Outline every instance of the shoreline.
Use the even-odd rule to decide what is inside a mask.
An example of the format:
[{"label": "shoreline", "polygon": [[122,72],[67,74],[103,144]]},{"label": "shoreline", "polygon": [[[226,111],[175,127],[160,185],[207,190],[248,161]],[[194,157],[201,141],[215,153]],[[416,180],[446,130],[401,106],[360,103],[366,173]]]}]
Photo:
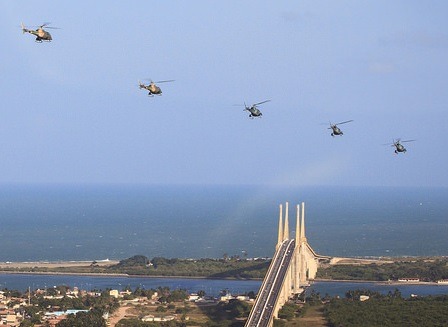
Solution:
[{"label": "shoreline", "polygon": [[118,264],[121,261],[117,260],[111,260],[108,259],[104,260],[93,260],[71,261],[62,260],[58,261],[34,261],[12,262],[8,261],[4,262],[0,262],[0,269],[4,269],[15,268],[19,269],[24,268],[62,268],[79,267],[83,267],[90,266],[94,262],[99,266],[105,267]]},{"label": "shoreline", "polygon": [[381,285],[392,285],[401,286],[405,285],[422,286],[434,285],[439,286],[448,286],[447,284],[440,284],[436,282],[426,282],[422,281],[418,282],[408,282],[390,281],[386,281],[364,280],[339,280],[333,279],[335,280],[329,279],[316,279],[310,283],[315,282],[323,282],[323,283],[327,282],[348,283],[371,283]]},{"label": "shoreline", "polygon": [[[69,260],[49,261],[0,262],[0,275],[10,274],[31,275],[55,275],[103,277],[146,278],[177,279],[199,279],[222,280],[251,280],[256,281],[264,278],[251,278],[219,277],[197,276],[167,275],[135,274],[123,272],[107,272],[107,268],[116,265],[121,261],[117,260],[104,259],[106,260],[79,260],[67,261]],[[374,262],[378,264],[387,264],[396,261],[407,260],[415,260],[419,258],[429,260],[440,258],[446,258],[446,256],[440,256],[436,257],[399,257],[393,258],[389,257],[375,258],[354,258],[332,257],[330,265],[368,265]],[[362,283],[372,283],[386,285],[394,285],[398,286],[407,285],[428,285],[447,286],[447,284],[441,284],[436,281],[409,281],[387,280],[365,280],[343,279],[333,279],[317,278],[309,283],[315,282]],[[103,271],[94,272],[86,270],[92,266],[92,263],[99,267],[103,268]]]},{"label": "shoreline", "polygon": [[108,277],[112,278],[116,277],[135,278],[143,278],[166,279],[195,279],[218,280],[241,281],[262,281],[262,279],[258,278],[243,279],[231,278],[223,278],[199,276],[177,276],[155,275],[138,275],[114,273],[86,273],[64,272],[48,272],[18,271],[14,271],[0,270],[0,275],[11,275],[15,274],[20,275],[58,275],[77,276],[100,277]]},{"label": "shoreline", "polygon": [[[0,270],[0,275],[26,275],[59,276],[57,275],[66,276],[75,276],[98,277],[104,277],[111,278],[120,277],[127,278],[172,279],[193,279],[216,280],[243,281],[262,281],[262,279],[256,278],[245,279],[229,278],[199,277],[201,276],[174,276],[152,275],[140,275],[105,273],[81,273],[59,272],[32,272],[8,271]],[[388,281],[362,280],[356,280],[318,279],[310,281],[308,286],[311,286],[314,282],[321,283],[357,283],[361,284],[365,283],[382,285],[399,286],[409,285],[416,286],[448,286],[447,284],[440,284],[436,282],[410,282]]]}]

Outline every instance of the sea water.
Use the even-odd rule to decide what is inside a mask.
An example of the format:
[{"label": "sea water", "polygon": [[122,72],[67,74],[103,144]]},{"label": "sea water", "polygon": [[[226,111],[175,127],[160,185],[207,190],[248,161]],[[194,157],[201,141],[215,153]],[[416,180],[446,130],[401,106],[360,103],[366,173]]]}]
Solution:
[{"label": "sea water", "polygon": [[289,201],[290,207],[289,217],[292,237],[295,229],[295,205],[305,201],[305,214],[306,234],[308,241],[315,251],[323,255],[336,256],[429,256],[448,255],[448,188],[330,187],[211,186],[141,186],[121,185],[105,186],[35,185],[30,186],[0,186],[0,261],[41,261],[123,259],[140,253],[148,257],[213,258],[236,255],[243,257],[269,257],[273,255],[277,236],[279,204]]}]

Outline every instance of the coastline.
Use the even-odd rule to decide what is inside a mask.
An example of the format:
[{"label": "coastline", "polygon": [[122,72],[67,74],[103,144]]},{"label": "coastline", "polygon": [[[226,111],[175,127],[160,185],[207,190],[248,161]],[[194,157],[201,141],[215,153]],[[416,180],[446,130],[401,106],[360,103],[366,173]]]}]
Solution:
[{"label": "coastline", "polygon": [[[70,268],[74,269],[79,268],[89,268],[93,261],[82,260],[84,261],[52,261],[8,262],[0,262],[0,275],[9,274],[34,275],[63,275],[72,276],[111,277],[146,278],[185,279],[199,279],[222,280],[255,280],[253,281],[263,280],[260,278],[240,279],[234,278],[224,278],[201,276],[180,276],[172,275],[174,276],[160,275],[141,275],[121,273],[88,272],[52,271],[25,271],[22,269],[65,269]],[[118,264],[121,261],[115,260],[102,260],[100,261],[95,261],[95,264],[104,268]]]},{"label": "coastline", "polygon": [[118,264],[120,260],[111,260],[107,259],[105,260],[101,260],[97,261],[95,260],[87,261],[89,260],[77,261],[40,261],[18,262],[0,262],[0,269],[6,269],[13,268],[17,269],[30,268],[64,268],[81,267],[85,267],[90,266],[94,261],[97,266],[105,267]]},{"label": "coastline", "polygon": [[[169,279],[213,280],[246,281],[262,281],[262,279],[256,278],[243,279],[231,278],[217,278],[211,277],[189,276],[177,276],[155,275],[138,275],[114,273],[93,273],[59,272],[14,271],[0,270],[0,275],[32,275],[36,276],[40,275],[45,276],[75,276],[98,277],[105,277],[116,278],[114,277],[132,278]],[[422,281],[418,282],[382,281],[368,280],[329,279],[315,279],[310,281],[308,286],[311,286],[314,282],[321,283],[346,283],[367,284],[371,284],[395,286],[439,286],[448,286],[448,285],[435,282],[426,282]]]},{"label": "coastline", "polygon": [[[146,278],[177,279],[199,279],[222,280],[262,280],[263,278],[214,277],[204,276],[167,275],[167,274],[158,275],[150,274],[133,274],[131,271],[127,272],[108,272],[107,268],[119,264],[120,260],[106,260],[55,261],[38,261],[16,262],[0,262],[0,275],[10,274],[31,275],[54,275],[104,277]],[[380,285],[392,285],[396,286],[411,285],[431,285],[446,286],[446,284],[441,284],[436,281],[418,281],[380,280],[356,279],[336,279],[316,278],[309,283],[320,282],[324,283],[328,282],[349,283],[372,283]],[[379,265],[392,263],[396,260],[403,260],[408,261],[409,259],[416,260],[417,257],[406,257],[392,258],[388,257],[376,258],[352,258],[332,257],[329,263],[330,266],[344,266],[348,265],[361,266],[367,266],[373,263],[379,264]],[[419,257],[430,261],[440,257]],[[92,271],[91,267],[94,262],[95,267],[100,267],[99,271]]]},{"label": "coastline", "polygon": [[80,273],[72,272],[48,272],[26,271],[16,271],[0,270],[0,275],[10,275],[14,274],[21,275],[46,275],[77,276],[100,277],[108,277],[112,278],[116,277],[135,278],[172,279],[177,279],[208,280],[218,280],[241,281],[263,281],[259,278],[250,278],[246,279],[230,278],[208,277],[204,276],[183,276],[151,275],[135,275],[131,274],[109,273],[86,273],[78,272]]},{"label": "coastline", "polygon": [[386,281],[364,280],[351,280],[343,279],[345,280],[331,279],[316,279],[313,281],[321,283],[329,282],[346,283],[369,283],[381,285],[395,285],[399,286],[410,285],[416,286],[420,285],[424,286],[433,285],[442,286],[436,282],[426,282],[422,281],[416,282],[408,282],[390,281]]}]

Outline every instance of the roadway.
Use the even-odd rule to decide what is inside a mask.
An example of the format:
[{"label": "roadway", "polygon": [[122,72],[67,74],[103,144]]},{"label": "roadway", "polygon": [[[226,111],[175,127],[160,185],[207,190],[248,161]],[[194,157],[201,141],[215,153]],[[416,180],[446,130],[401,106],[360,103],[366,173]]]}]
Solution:
[{"label": "roadway", "polygon": [[247,327],[268,327],[273,317],[273,312],[279,296],[281,292],[282,286],[290,264],[294,254],[295,244],[295,239],[291,240],[285,240],[278,249],[275,254],[267,273],[261,286],[254,305],[245,325]]}]

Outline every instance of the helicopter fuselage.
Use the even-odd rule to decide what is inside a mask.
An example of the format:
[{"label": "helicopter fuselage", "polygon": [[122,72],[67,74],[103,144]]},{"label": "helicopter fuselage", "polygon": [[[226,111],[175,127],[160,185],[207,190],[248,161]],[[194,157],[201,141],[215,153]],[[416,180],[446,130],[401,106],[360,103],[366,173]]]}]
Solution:
[{"label": "helicopter fuselage", "polygon": [[343,135],[343,133],[336,125],[332,125],[331,127],[332,131],[331,136],[339,135]]},{"label": "helicopter fuselage", "polygon": [[350,120],[342,122],[336,124],[332,124],[330,121],[330,126],[331,127],[327,128],[332,130],[331,136],[339,135],[343,135],[343,133],[339,127],[338,126],[338,125],[352,122],[354,120]]},{"label": "helicopter fuselage", "polygon": [[250,112],[249,118],[258,117],[262,116],[262,114],[260,110],[254,106],[250,107],[246,107],[246,110]]},{"label": "helicopter fuselage", "polygon": [[161,88],[154,84],[150,84],[148,87],[148,91],[149,91],[153,94],[157,94],[157,95],[162,93]]},{"label": "helicopter fuselage", "polygon": [[148,94],[149,96],[156,95],[161,95],[162,93],[161,89],[156,84],[152,83],[148,85],[140,84],[140,88],[143,88],[150,92]]},{"label": "helicopter fuselage", "polygon": [[24,29],[24,31],[36,36],[36,42],[48,41],[49,43],[52,39],[51,34],[43,29],[41,28],[40,28],[36,30],[32,30]]},{"label": "helicopter fuselage", "polygon": [[396,148],[395,152],[396,154],[401,153],[405,153],[407,151],[405,147],[401,144],[400,143],[396,143],[394,144]]}]

